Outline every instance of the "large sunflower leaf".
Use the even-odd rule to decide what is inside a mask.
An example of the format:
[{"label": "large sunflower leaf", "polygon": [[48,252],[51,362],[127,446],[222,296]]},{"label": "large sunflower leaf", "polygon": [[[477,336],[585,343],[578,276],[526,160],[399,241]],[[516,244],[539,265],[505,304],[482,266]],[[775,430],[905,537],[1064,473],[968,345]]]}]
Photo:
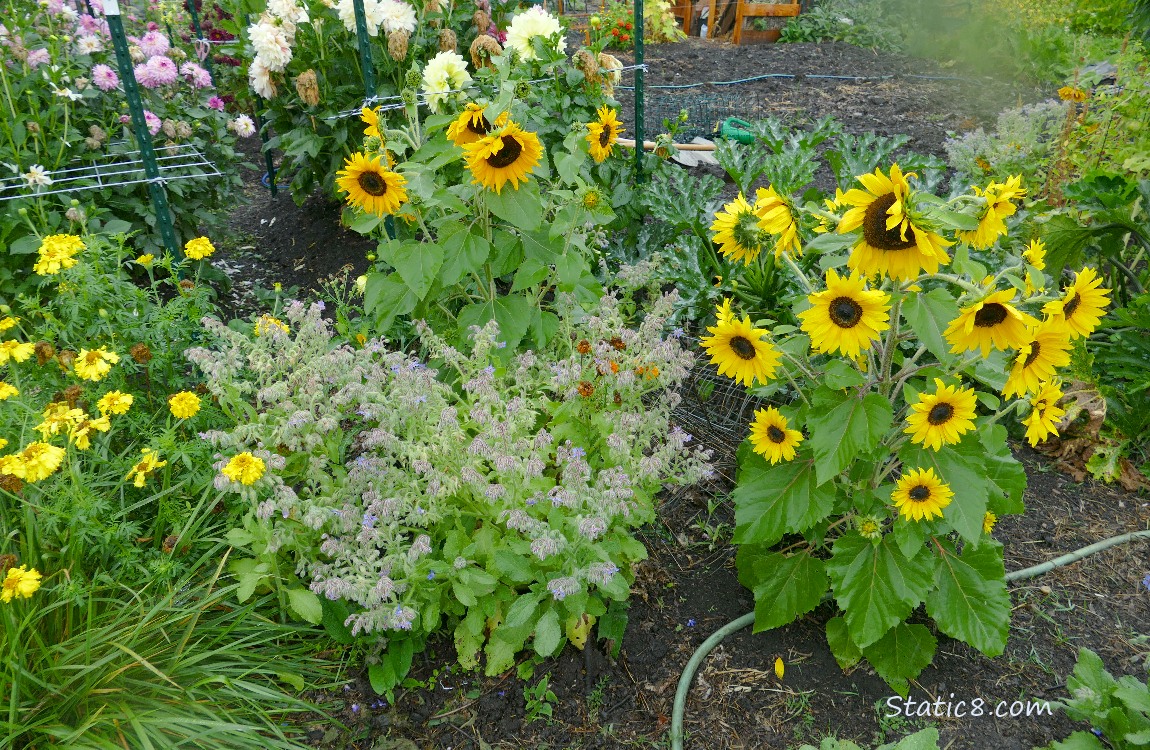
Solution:
[{"label": "large sunflower leaf", "polygon": [[757,582],[753,586],[756,613],[754,633],[782,626],[789,623],[818,606],[829,584],[823,562],[805,551],[794,555],[771,554],[763,556],[754,561],[754,568],[749,577]]},{"label": "large sunflower leaf", "polygon": [[972,645],[988,656],[998,656],[1004,652],[1009,625],[1010,603],[1006,587],[1001,545],[985,543],[976,548],[968,545],[960,557],[948,542],[941,542],[935,560],[934,569],[935,587],[926,597],[926,610],[944,633]]},{"label": "large sunflower leaf", "polygon": [[500,192],[488,191],[484,193],[487,206],[493,214],[505,220],[522,231],[530,231],[540,228],[542,221],[542,202],[536,183],[530,182],[525,184],[521,182],[518,190],[510,183],[504,185]]},{"label": "large sunflower leaf", "polygon": [[854,394],[844,395],[821,389],[818,407],[808,420],[811,436],[810,443],[814,454],[817,483],[821,485],[836,476],[861,455],[875,448],[891,427],[893,412],[890,400],[874,392],[860,399]]},{"label": "large sunflower leaf", "polygon": [[929,352],[945,364],[954,358],[950,351],[950,345],[943,334],[951,322],[959,316],[958,306],[954,298],[947,290],[939,288],[926,293],[909,293],[902,306],[902,314]]},{"label": "large sunflower leaf", "polygon": [[796,460],[772,466],[758,453],[750,453],[741,464],[737,486],[732,495],[735,503],[736,523],[734,541],[739,544],[760,543],[768,546],[778,541],[786,533],[802,531],[826,517],[832,511],[835,495],[834,485],[818,486],[810,461]]},{"label": "large sunflower leaf", "polygon": [[[913,444],[907,444],[900,452],[904,474],[911,468],[933,468],[935,473],[954,493],[951,503],[943,509],[943,518],[968,541],[976,543],[980,540],[988,499],[988,487],[983,461],[969,448],[961,448],[962,454],[949,445],[936,451]],[[968,436],[963,440],[974,446],[975,438]]]},{"label": "large sunflower leaf", "polygon": [[831,558],[825,565],[831,580],[835,598],[843,611],[851,640],[863,649],[877,641],[893,627],[904,620],[923,599],[932,579],[929,563],[923,558],[908,560],[888,536],[875,544],[856,533],[848,533],[835,541]]},{"label": "large sunflower leaf", "polygon": [[909,690],[908,680],[918,676],[931,662],[937,647],[937,641],[925,625],[901,623],[892,629],[880,640],[863,650],[863,654],[883,679],[902,696],[907,697]]},{"label": "large sunflower leaf", "polygon": [[444,248],[435,243],[424,243],[411,240],[399,242],[394,241],[381,243],[379,249],[381,257],[395,268],[410,290],[421,300],[425,297],[436,279],[444,260]]},{"label": "large sunflower leaf", "polygon": [[826,624],[826,633],[828,644],[835,659],[841,669],[846,670],[857,664],[862,659],[862,652],[850,637],[845,619],[840,616],[829,619]]},{"label": "large sunflower leaf", "polygon": [[986,478],[991,492],[988,501],[992,509],[999,513],[1020,513],[1024,511],[1023,497],[1027,484],[1027,479],[1024,467],[1012,454],[1006,441],[1007,433],[1006,428],[1000,424],[980,426],[981,446],[969,440],[970,448],[961,450],[980,452]]}]

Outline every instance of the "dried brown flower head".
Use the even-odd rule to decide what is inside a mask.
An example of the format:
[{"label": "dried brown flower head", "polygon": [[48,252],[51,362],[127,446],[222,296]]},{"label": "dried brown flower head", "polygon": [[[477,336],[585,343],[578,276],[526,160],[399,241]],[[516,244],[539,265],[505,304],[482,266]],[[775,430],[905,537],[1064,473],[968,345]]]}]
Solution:
[{"label": "dried brown flower head", "polygon": [[409,37],[408,32],[401,30],[392,31],[388,36],[388,51],[393,60],[398,61],[402,61],[407,57]]},{"label": "dried brown flower head", "polygon": [[487,34],[480,34],[471,44],[469,50],[472,61],[476,68],[483,67],[493,67],[492,58],[498,56],[503,53],[503,48],[495,38]]},{"label": "dried brown flower head", "polygon": [[615,350],[620,351],[624,351],[628,348],[626,344],[620,337],[612,337],[609,341],[609,343]]},{"label": "dried brown flower head", "polygon": [[482,34],[487,32],[491,23],[490,15],[485,10],[476,10],[473,16],[473,21],[476,27],[478,33]]},{"label": "dried brown flower head", "polygon": [[438,36],[438,46],[440,51],[445,52],[455,52],[457,47],[458,41],[455,32],[450,29],[440,29]]},{"label": "dried brown flower head", "polygon": [[46,341],[40,341],[35,344],[35,353],[38,365],[42,366],[55,357],[56,351],[53,345]]},{"label": "dried brown flower head", "polygon": [[577,387],[579,395],[585,398],[590,398],[594,393],[595,389],[592,383],[588,381],[580,381]]},{"label": "dried brown flower head", "polygon": [[313,107],[318,105],[320,101],[320,94],[316,72],[312,69],[308,69],[295,78],[295,86],[298,94],[303,102],[307,105]]},{"label": "dried brown flower head", "polygon": [[[9,569],[15,567],[18,559],[15,555],[9,554],[0,554],[0,573],[4,573]],[[0,475],[1,476],[5,477],[13,475]],[[4,480],[0,479],[0,483]]]},{"label": "dried brown flower head", "polygon": [[577,352],[582,355],[588,355],[591,351],[591,346],[590,342],[585,339],[579,342],[576,348]]},{"label": "dried brown flower head", "polygon": [[147,364],[153,357],[150,349],[145,343],[137,343],[129,348],[129,354],[134,361],[139,364]]}]

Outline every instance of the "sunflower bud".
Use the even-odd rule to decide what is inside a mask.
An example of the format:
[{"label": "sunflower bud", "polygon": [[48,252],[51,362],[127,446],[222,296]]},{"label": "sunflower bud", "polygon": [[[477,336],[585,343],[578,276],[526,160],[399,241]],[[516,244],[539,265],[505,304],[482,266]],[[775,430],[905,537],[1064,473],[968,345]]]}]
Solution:
[{"label": "sunflower bud", "polygon": [[300,98],[308,107],[314,107],[318,105],[320,101],[320,95],[316,73],[313,69],[308,69],[295,78],[295,87]]},{"label": "sunflower bud", "polygon": [[655,142],[655,148],[654,153],[659,157],[665,160],[670,158],[675,151],[672,139],[669,134],[664,133],[657,136]]},{"label": "sunflower bud", "polygon": [[443,52],[455,52],[456,50],[458,41],[455,32],[450,29],[440,29],[438,36],[438,42],[439,50]]},{"label": "sunflower bud", "polygon": [[532,89],[530,82],[526,81],[517,81],[515,88],[515,97],[521,100],[525,100],[530,96]]},{"label": "sunflower bud", "polygon": [[413,89],[409,88],[405,88],[400,93],[401,99],[406,106],[414,106],[417,104],[418,100],[417,92]]},{"label": "sunflower bud", "polygon": [[153,357],[149,347],[143,343],[137,343],[129,348],[129,354],[134,361],[139,364],[147,364]]},{"label": "sunflower bud", "polygon": [[[403,30],[398,30],[391,32],[388,36],[388,52],[394,61],[402,61],[407,57],[409,38],[409,33]],[[408,77],[410,80],[410,71]]]},{"label": "sunflower bud", "polygon": [[479,34],[469,47],[470,54],[473,64],[477,69],[481,67],[493,67],[491,59],[502,54],[503,48],[495,38],[487,34]]},{"label": "sunflower bud", "polygon": [[418,67],[413,66],[405,75],[405,84],[406,88],[414,89],[418,89],[422,82],[422,75]]},{"label": "sunflower bud", "polygon": [[489,14],[483,10],[476,10],[473,16],[473,21],[479,34],[484,34],[488,29],[490,27],[491,19]]}]

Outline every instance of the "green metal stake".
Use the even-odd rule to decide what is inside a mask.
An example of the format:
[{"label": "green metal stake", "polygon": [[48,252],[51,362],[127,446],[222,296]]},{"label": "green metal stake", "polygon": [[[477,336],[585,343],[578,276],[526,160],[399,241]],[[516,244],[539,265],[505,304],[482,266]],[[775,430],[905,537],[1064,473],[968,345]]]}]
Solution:
[{"label": "green metal stake", "polygon": [[370,98],[375,95],[375,87],[374,72],[369,39],[366,28],[366,19],[363,0],[353,0],[353,6],[356,22],[356,32],[365,89],[365,98]]},{"label": "green metal stake", "polygon": [[150,134],[148,130],[125,34],[120,16],[118,0],[105,0],[104,9],[113,43],[117,65],[127,101],[134,132],[138,141],[145,174],[163,244],[177,258],[181,258],[182,254],[176,238],[165,190],[162,183]]},{"label": "green metal stake", "polygon": [[645,154],[644,149],[645,132],[644,121],[644,48],[643,14],[644,3],[636,1],[634,5],[634,17],[635,63],[637,67],[635,73],[635,99],[634,103],[636,139],[635,156],[635,182],[643,182],[644,178],[643,163]]},{"label": "green metal stake", "polygon": [[191,16],[194,30],[198,40],[206,46],[207,52],[204,58],[204,65],[214,86],[214,72],[212,68],[211,53],[211,47],[206,42],[203,34],[199,16],[196,6],[196,0],[187,0],[186,4]]}]

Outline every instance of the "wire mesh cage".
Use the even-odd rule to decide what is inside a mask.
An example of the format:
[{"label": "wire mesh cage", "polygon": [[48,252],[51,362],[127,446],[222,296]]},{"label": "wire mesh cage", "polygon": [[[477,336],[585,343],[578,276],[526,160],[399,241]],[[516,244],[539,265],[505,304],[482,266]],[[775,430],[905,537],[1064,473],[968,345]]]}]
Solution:
[{"label": "wire mesh cage", "polygon": [[[95,163],[70,166],[45,173],[40,185],[34,185],[22,175],[0,179],[0,202],[18,199],[89,190],[104,189],[148,182],[141,151],[135,150],[108,155]],[[219,169],[196,148],[188,143],[155,147],[160,182],[223,176]]]}]

